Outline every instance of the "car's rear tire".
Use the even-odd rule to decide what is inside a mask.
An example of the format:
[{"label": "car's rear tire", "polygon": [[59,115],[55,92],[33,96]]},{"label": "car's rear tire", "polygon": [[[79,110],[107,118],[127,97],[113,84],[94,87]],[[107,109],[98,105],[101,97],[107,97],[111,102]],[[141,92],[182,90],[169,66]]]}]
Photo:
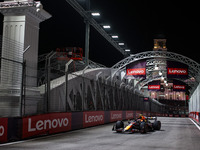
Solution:
[{"label": "car's rear tire", "polygon": [[153,124],[154,131],[155,130],[160,130],[161,128],[161,122],[159,121],[155,121]]}]

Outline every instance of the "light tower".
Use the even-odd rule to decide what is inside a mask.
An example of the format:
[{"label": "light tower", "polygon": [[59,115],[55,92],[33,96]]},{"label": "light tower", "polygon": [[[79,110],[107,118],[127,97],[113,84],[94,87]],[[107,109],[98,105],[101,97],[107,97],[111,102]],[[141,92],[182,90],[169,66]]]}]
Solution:
[{"label": "light tower", "polygon": [[[0,96],[5,98],[0,98],[0,114],[4,116],[19,116],[21,109],[21,99],[20,99],[22,76],[22,64],[25,59],[27,65],[29,69],[26,70],[26,76],[37,76],[38,49],[39,29],[39,24],[43,21],[50,18],[52,16],[42,8],[42,4],[33,0],[6,0],[0,3],[0,12],[4,15],[2,47],[1,71],[0,90]],[[37,79],[30,79],[26,78],[26,83],[33,87],[37,87]]]}]

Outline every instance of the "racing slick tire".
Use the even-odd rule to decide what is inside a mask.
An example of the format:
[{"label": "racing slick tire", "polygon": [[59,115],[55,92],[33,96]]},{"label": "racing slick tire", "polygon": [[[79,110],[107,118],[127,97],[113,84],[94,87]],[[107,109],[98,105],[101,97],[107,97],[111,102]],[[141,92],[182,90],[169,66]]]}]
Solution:
[{"label": "racing slick tire", "polygon": [[153,124],[154,131],[155,130],[160,130],[161,128],[161,122],[159,121],[155,121]]},{"label": "racing slick tire", "polygon": [[124,128],[124,122],[122,121],[117,121],[116,124],[115,128],[116,126],[116,130],[122,128]]},{"label": "racing slick tire", "polygon": [[140,133],[142,134],[147,133],[147,126],[145,122],[141,122],[140,127]]}]

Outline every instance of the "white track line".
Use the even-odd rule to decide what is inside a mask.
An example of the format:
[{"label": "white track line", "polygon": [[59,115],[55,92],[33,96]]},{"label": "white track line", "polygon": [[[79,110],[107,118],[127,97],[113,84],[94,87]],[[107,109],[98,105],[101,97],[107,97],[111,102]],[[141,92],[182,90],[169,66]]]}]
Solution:
[{"label": "white track line", "polygon": [[191,122],[193,122],[193,123],[200,131],[200,126],[194,121],[190,118]]}]

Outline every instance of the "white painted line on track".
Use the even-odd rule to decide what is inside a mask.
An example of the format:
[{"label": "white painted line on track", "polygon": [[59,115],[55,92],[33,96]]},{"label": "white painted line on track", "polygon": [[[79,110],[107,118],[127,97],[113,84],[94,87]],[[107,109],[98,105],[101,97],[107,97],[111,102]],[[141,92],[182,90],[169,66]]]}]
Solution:
[{"label": "white painted line on track", "polygon": [[194,121],[190,118],[191,122],[200,130],[200,126]]}]

